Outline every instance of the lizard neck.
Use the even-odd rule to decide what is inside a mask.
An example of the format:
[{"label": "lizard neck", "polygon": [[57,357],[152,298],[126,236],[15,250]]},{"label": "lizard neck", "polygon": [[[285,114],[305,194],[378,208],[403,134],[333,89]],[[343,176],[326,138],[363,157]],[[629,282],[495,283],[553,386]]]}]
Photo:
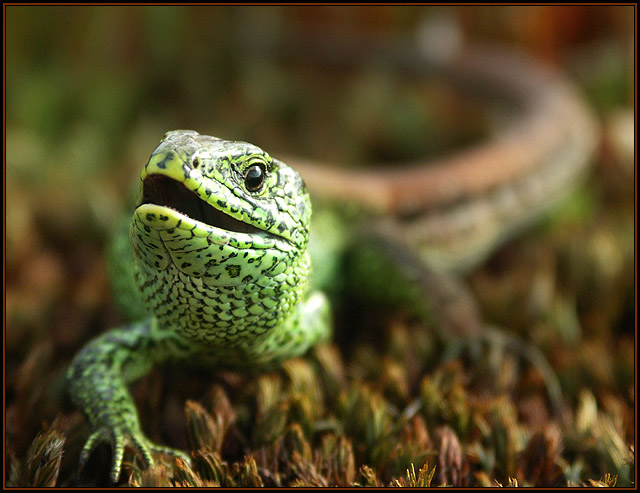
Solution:
[{"label": "lizard neck", "polygon": [[289,262],[283,262],[284,270],[232,285],[219,284],[209,278],[187,276],[173,264],[160,272],[143,262],[138,262],[136,266],[136,281],[143,295],[143,299],[147,307],[156,317],[160,326],[172,329],[185,338],[207,347],[241,348],[245,351],[258,344],[291,316],[295,307],[307,291],[307,281],[310,268],[310,257],[306,253],[298,258],[291,258]]}]

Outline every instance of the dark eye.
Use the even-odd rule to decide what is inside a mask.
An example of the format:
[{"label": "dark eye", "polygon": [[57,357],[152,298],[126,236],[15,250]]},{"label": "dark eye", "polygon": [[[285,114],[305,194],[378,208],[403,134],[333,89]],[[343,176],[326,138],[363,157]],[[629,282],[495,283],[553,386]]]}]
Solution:
[{"label": "dark eye", "polygon": [[258,191],[262,186],[264,182],[265,175],[263,167],[259,165],[251,165],[246,171],[244,179],[247,190],[253,192]]}]

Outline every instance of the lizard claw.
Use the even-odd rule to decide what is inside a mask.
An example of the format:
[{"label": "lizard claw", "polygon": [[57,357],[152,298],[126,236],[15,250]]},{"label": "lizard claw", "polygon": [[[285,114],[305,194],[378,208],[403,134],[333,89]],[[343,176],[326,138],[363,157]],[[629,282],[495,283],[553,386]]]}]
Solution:
[{"label": "lizard claw", "polygon": [[140,432],[137,433],[128,431],[112,430],[105,428],[101,428],[90,435],[81,452],[80,457],[80,469],[84,466],[91,454],[91,453],[100,442],[107,442],[112,446],[113,455],[110,478],[113,483],[117,483],[122,469],[125,447],[128,443],[134,446],[142,454],[146,467],[153,467],[155,464],[153,454],[164,454],[178,457],[191,466],[191,458],[183,451],[164,446],[156,445],[148,439]]}]

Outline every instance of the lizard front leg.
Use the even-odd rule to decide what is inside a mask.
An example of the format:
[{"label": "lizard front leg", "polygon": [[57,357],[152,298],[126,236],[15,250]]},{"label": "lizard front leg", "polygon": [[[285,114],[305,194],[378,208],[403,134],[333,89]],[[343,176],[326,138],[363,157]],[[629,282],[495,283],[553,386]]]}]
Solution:
[{"label": "lizard front leg", "polygon": [[126,385],[147,373],[156,364],[167,360],[187,357],[190,353],[188,346],[174,331],[160,329],[154,318],[142,322],[112,330],[93,340],[78,353],[66,374],[72,399],[83,410],[93,430],[81,452],[80,463],[82,468],[96,445],[104,441],[110,443],[113,453],[110,477],[116,483],[120,475],[125,445],[130,444],[139,448],[148,467],[154,464],[153,453],[167,453],[181,457],[188,462],[188,457],[183,452],[155,444],[147,438],[142,431],[134,402]]}]

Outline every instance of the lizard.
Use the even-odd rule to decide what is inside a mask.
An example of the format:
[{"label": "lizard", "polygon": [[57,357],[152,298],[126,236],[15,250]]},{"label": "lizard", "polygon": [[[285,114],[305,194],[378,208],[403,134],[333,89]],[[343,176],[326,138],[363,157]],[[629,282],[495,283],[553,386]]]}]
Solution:
[{"label": "lizard", "polygon": [[[512,89],[529,90],[522,128],[491,140],[488,153],[477,152],[441,166],[409,168],[400,172],[362,174],[335,169],[298,159],[277,160],[253,144],[219,139],[188,130],[169,131],[141,171],[137,204],[115,255],[128,257],[124,269],[134,276],[137,290],[121,291],[147,318],[108,332],[90,341],[75,357],[66,375],[73,400],[83,411],[93,429],[79,457],[82,466],[100,441],[110,442],[113,454],[110,476],[113,483],[119,479],[126,444],[137,446],[147,466],[153,465],[155,453],[168,453],[190,461],[184,452],[153,443],[142,432],[137,412],[127,386],[158,364],[171,359],[197,361],[208,366],[271,368],[331,337],[331,308],[319,274],[314,285],[309,284],[311,265],[309,250],[311,203],[307,186],[336,200],[348,195],[382,213],[404,216],[408,221],[387,221],[379,215],[378,226],[387,226],[395,239],[386,245],[387,252],[411,242],[428,246],[417,254],[429,263],[435,256],[446,270],[467,269],[485,257],[494,247],[557,201],[561,191],[584,170],[593,146],[594,125],[580,101],[566,85],[533,69],[521,72],[500,68],[509,76],[496,77]],[[403,263],[415,274],[417,268],[426,280],[422,290],[436,292],[431,304],[446,322],[466,326],[479,321],[474,306],[466,300],[443,309],[437,306],[453,291],[456,301],[461,297],[457,288],[436,287],[452,279],[417,267],[413,256]],[[467,233],[466,241],[459,242],[456,219],[478,208],[489,211],[487,222]],[[480,72],[474,62],[466,65],[477,80],[496,78],[485,58]],[[523,135],[532,131],[546,146],[531,144],[523,150]],[[506,165],[486,169],[488,158],[506,157]],[[527,191],[529,199],[517,209],[512,198]],[[417,206],[432,212],[425,217],[414,214]],[[467,245],[464,252],[454,251],[457,244]],[[513,151],[525,157],[513,163]],[[295,162],[302,175],[284,162]],[[513,73],[525,80],[513,82]],[[334,248],[343,247],[340,238]],[[484,176],[476,173],[484,166]]]}]

